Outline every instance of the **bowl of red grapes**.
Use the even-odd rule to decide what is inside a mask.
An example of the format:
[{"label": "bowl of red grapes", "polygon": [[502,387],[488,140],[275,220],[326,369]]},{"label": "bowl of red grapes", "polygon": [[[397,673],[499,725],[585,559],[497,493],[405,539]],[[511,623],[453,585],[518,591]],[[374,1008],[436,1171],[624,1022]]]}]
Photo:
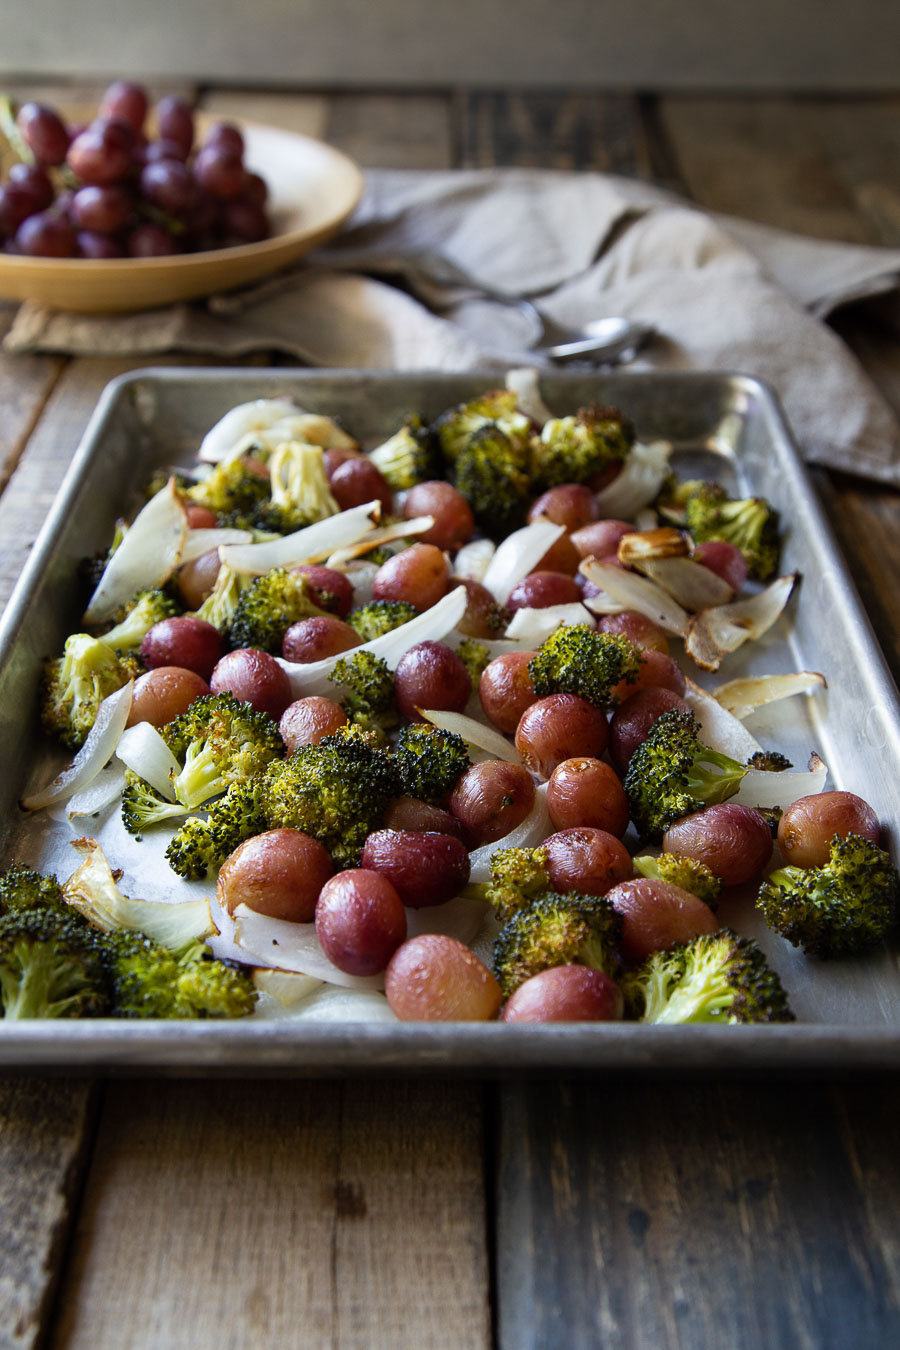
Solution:
[{"label": "bowl of red grapes", "polygon": [[235,119],[220,120],[198,113],[179,95],[165,95],[153,104],[145,87],[122,79],[109,86],[92,116],[76,118],[43,101],[3,102],[0,112],[4,170],[0,184],[0,295],[70,310],[113,311],[149,308],[234,288],[280,269],[337,230],[355,206],[361,191],[361,176],[355,164],[337,150],[308,137]]}]

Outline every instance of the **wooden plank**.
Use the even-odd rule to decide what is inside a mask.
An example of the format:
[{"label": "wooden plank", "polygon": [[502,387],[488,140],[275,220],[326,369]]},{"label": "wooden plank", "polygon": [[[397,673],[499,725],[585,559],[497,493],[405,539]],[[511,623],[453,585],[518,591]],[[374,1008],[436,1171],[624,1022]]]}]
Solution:
[{"label": "wooden plank", "polygon": [[709,209],[735,214],[817,237],[895,246],[900,240],[900,106],[896,98],[861,100],[809,98],[681,98],[672,96],[660,100],[659,117],[688,193]]},{"label": "wooden plank", "polygon": [[206,112],[225,119],[235,117],[322,139],[324,135],[328,118],[329,102],[325,96],[288,94],[275,91],[216,89],[202,92],[198,105]]},{"label": "wooden plank", "polygon": [[[504,1148],[498,1195],[499,1350],[536,1350],[564,1344],[568,1350],[641,1350],[649,1345],[659,1350],[821,1350],[882,1350],[900,1337],[900,1292],[896,1278],[896,1232],[888,1236],[891,1197],[896,1197],[900,1165],[887,1123],[870,1130],[874,1120],[896,1121],[900,1095],[897,1085],[859,1084],[835,1092],[852,1104],[854,1151],[848,1154],[848,1119],[837,1119],[830,1091],[820,1084],[674,1084],[604,1083],[518,1085],[505,1095],[501,1133]],[[885,1185],[886,1201],[873,1207],[871,1188],[876,1178]]]},{"label": "wooden plank", "polygon": [[[44,355],[8,356],[0,352],[0,406],[3,410],[3,416],[0,420],[0,493],[4,488],[18,461],[26,442],[63,367],[63,359]],[[0,340],[9,331],[16,309],[15,304],[0,302]]]},{"label": "wooden plank", "polygon": [[80,1080],[0,1079],[0,1199],[3,1221],[0,1225],[0,1350],[34,1350],[38,1346],[79,1189],[97,1096],[90,1084]]},{"label": "wooden plank", "polygon": [[490,92],[468,92],[458,95],[458,116],[460,124],[460,154],[462,167],[486,167],[512,165],[607,171],[645,177],[650,175],[650,157],[637,98],[627,95],[598,95],[583,93],[508,92],[499,90]]},{"label": "wooden plank", "polygon": [[488,1350],[479,1088],[465,1085],[252,1083],[117,1083],[110,1087],[51,1343],[55,1350],[159,1350],[260,1350],[293,1345],[340,1350],[380,1344],[401,1350]]},{"label": "wooden plank", "polygon": [[333,95],[329,100],[325,139],[348,154],[364,167],[416,169],[444,169],[452,166],[454,150],[451,129],[451,103],[448,94],[380,94]]}]

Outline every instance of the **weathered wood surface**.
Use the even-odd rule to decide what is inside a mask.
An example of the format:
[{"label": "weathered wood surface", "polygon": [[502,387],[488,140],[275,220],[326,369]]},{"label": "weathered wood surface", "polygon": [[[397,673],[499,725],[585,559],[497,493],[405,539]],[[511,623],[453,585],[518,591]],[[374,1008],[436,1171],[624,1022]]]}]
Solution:
[{"label": "weathered wood surface", "polygon": [[179,1083],[110,1085],[50,1344],[53,1350],[197,1350],[262,1350],[299,1345],[315,1350],[365,1350],[379,1344],[397,1350],[489,1350],[490,1336],[485,1230],[480,1088],[436,1083]]},{"label": "weathered wood surface", "polygon": [[[899,1339],[897,1092],[891,1084],[773,1088],[760,1084],[523,1084],[486,1090],[469,1084],[112,1084],[94,1133],[91,1088],[83,1083],[0,1081],[0,1350],[149,1348],[216,1350],[230,1346],[486,1347],[491,1343],[489,1266],[496,1263],[495,1340],[502,1350],[586,1345],[687,1350],[880,1347]],[[833,237],[895,243],[896,141],[889,100],[823,103],[508,94],[299,96],[206,90],[203,106],[327,137],[369,165],[537,164],[632,173],[688,193],[709,207]],[[10,478],[0,501],[0,599],[8,593],[104,382],[130,363],[0,357],[0,474]],[[817,478],[885,650],[900,670],[900,496],[822,473]],[[900,342],[851,315],[835,322],[885,393],[900,408]]]}]

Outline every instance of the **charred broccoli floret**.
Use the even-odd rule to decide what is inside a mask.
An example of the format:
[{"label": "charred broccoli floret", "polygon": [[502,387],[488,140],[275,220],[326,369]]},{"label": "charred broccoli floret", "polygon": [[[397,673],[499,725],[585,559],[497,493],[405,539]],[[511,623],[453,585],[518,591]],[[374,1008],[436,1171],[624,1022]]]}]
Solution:
[{"label": "charred broccoli floret", "polygon": [[244,573],[237,572],[224,562],[220,564],[212,590],[196,612],[196,617],[209,623],[222,633],[227,633],[230,628],[241,596],[253,583],[255,578]]},{"label": "charred broccoli floret", "polygon": [[351,725],[315,744],[301,746],[288,760],[271,764],[262,783],[260,801],[269,828],[296,828],[317,838],[331,854],[338,868],[356,867],[366,837],[379,827],[388,804],[400,791],[398,771],[394,756],[372,745],[365,732]]},{"label": "charred broccoli floret", "polygon": [[189,808],[179,802],[172,803],[162,797],[143,779],[129,768],[125,771],[125,786],[122,793],[122,821],[126,830],[140,840],[144,830],[167,820],[183,817]]},{"label": "charred broccoli floret", "polygon": [[185,495],[189,502],[204,506],[218,514],[224,514],[237,511],[252,514],[260,503],[270,498],[270,484],[268,476],[259,472],[242,457],[238,457],[217,463],[206,477],[186,489]]},{"label": "charred broccoli floret", "polygon": [[896,923],[898,911],[898,873],[886,852],[861,836],[851,834],[844,838],[836,835],[831,841],[829,861],[822,867],[805,869],[788,866],[773,872],[760,888],[757,904],[769,925],[796,946],[802,946],[806,953],[820,957],[833,957],[853,953],[870,947],[882,940]]},{"label": "charred broccoli floret", "polygon": [[543,970],[560,965],[581,964],[612,974],[616,971],[618,946],[621,937],[622,919],[610,901],[603,897],[587,896],[576,893],[560,894],[549,892],[526,907],[515,912],[502,929],[495,942],[493,967],[505,999],[527,979]]},{"label": "charred broccoli floret", "polygon": [[419,610],[407,601],[371,601],[367,604],[351,611],[346,620],[360,638],[363,643],[367,643],[399,627],[417,616]]},{"label": "charred broccoli floret", "polygon": [[62,888],[54,875],[46,876],[23,864],[12,864],[0,877],[0,914],[10,914],[25,911],[55,911],[61,914],[71,913],[63,896]]},{"label": "charred broccoli floret", "polygon": [[443,467],[440,453],[433,434],[418,415],[412,413],[401,428],[385,442],[370,452],[368,458],[379,470],[393,491],[404,491],[419,483],[443,477]]},{"label": "charred broccoli floret", "polygon": [[[478,691],[481,676],[492,658],[490,650],[485,644],[470,638],[465,638],[458,645],[456,650],[465,667],[470,678],[472,689]],[[509,619],[509,611],[503,611],[507,616],[507,624]]]},{"label": "charred broccoli floret", "polygon": [[105,699],[126,684],[131,675],[111,648],[102,641],[84,634],[74,634],[67,639],[62,657],[50,660],[45,665],[41,701],[41,719],[45,730],[75,750],[83,744],[96,719],[100,705]]},{"label": "charred broccoli floret", "polygon": [[469,503],[476,521],[480,528],[493,537],[502,537],[523,524],[532,494],[531,481],[521,452],[499,426],[486,424],[470,437],[455,458],[453,480],[456,487]]},{"label": "charred broccoli floret", "polygon": [[[337,513],[339,508],[330,490],[323,464],[323,451],[321,447],[297,441],[288,441],[277,447],[269,459],[271,519],[275,528],[282,532],[290,532]],[[266,516],[266,509],[263,505],[261,524]]]},{"label": "charred broccoli floret", "polygon": [[665,852],[658,857],[642,856],[633,858],[635,870],[642,876],[673,884],[703,900],[710,908],[715,909],[723,882],[706,864],[681,854]]},{"label": "charred broccoli floret", "polygon": [[127,1019],[148,1018],[176,1019],[235,1018],[251,1014],[257,997],[249,972],[233,964],[216,959],[202,942],[193,942],[177,953],[137,933],[122,932],[108,935],[104,938],[105,962],[112,991],[112,1011],[114,1016]]},{"label": "charred broccoli floret", "polygon": [[491,882],[477,888],[481,897],[489,903],[500,921],[504,923],[518,911],[526,908],[538,899],[551,893],[552,889],[547,868],[547,851],[543,847],[499,849],[493,854],[490,861]]},{"label": "charred broccoli floret", "polygon": [[615,701],[614,689],[622,680],[629,684],[635,680],[642,660],[641,652],[631,641],[623,636],[597,632],[587,624],[561,625],[545,641],[528,666],[536,696],[540,698],[557,693],[574,694],[602,708],[610,708]]},{"label": "charred broccoli floret", "polygon": [[344,689],[342,705],[350,721],[370,730],[382,732],[395,725],[399,719],[396,707],[394,675],[385,661],[371,652],[363,650],[341,658],[335,663],[329,680]]},{"label": "charred broccoli floret", "polygon": [[712,482],[696,483],[684,502],[685,524],[696,544],[715,540],[729,543],[740,549],[746,560],[750,577],[764,582],[772,579],[777,573],[780,551],[778,512],[763,498],[732,499],[719,484]]},{"label": "charred broccoli floret", "polygon": [[422,723],[410,723],[400,732],[395,751],[400,777],[402,793],[436,805],[443,804],[461,776],[471,765],[465,741],[458,734]]},{"label": "charred broccoli floret", "polygon": [[328,613],[314,602],[307,578],[283,568],[277,568],[253,580],[249,586],[241,590],[228,630],[228,642],[234,648],[255,647],[280,656],[285,632],[294,622]]},{"label": "charred broccoli floret", "polygon": [[780,772],[793,768],[792,762],[779,752],[761,750],[754,753],[747,761],[747,767],[761,771]]},{"label": "charred broccoli floret", "polygon": [[228,856],[245,840],[269,828],[261,803],[261,779],[252,779],[246,782],[233,783],[225,794],[211,805],[206,819],[194,816],[184,821],[171,840],[166,851],[167,862],[174,871],[187,880],[201,880],[218,869]]},{"label": "charred broccoli floret", "polygon": [[177,801],[190,810],[225,792],[232,783],[249,780],[260,775],[270,762],[284,754],[284,745],[276,724],[270,716],[227,693],[203,695],[193,701],[189,709],[161,728],[160,734],[182,767],[172,783]]},{"label": "charred broccoli floret", "polygon": [[156,623],[179,614],[182,610],[172,595],[161,589],[145,589],[137,593],[123,610],[116,625],[100,636],[100,640],[114,650],[122,651],[139,647],[147,633]]},{"label": "charred broccoli floret", "polygon": [[532,442],[532,472],[535,487],[540,491],[565,483],[586,483],[609,465],[624,462],[635,442],[634,425],[616,408],[593,405],[579,410],[576,415],[551,419],[545,423],[540,436]]},{"label": "charred broccoli floret", "polygon": [[790,1022],[794,1020],[783,985],[756,943],[725,928],[716,934],[700,936],[689,942],[651,955],[640,967],[626,975],[622,983],[627,1016],[654,1024]]},{"label": "charred broccoli floret", "polygon": [[5,1019],[97,1017],[108,1011],[108,997],[103,963],[98,939],[80,917],[54,908],[38,906],[17,908],[0,917],[0,995]]},{"label": "charred broccoli floret", "polygon": [[723,802],[736,793],[747,770],[746,766],[704,745],[699,739],[699,725],[692,713],[670,710],[657,719],[647,738],[633,752],[624,781],[633,820],[642,839],[659,839],[673,821],[715,803]]},{"label": "charred broccoli floret", "polygon": [[431,429],[436,436],[444,459],[453,465],[469,445],[475,435],[485,429],[498,429],[508,441],[511,450],[523,465],[528,444],[532,431],[531,419],[518,409],[516,392],[504,389],[490,390],[469,402],[447,410],[436,420]]}]

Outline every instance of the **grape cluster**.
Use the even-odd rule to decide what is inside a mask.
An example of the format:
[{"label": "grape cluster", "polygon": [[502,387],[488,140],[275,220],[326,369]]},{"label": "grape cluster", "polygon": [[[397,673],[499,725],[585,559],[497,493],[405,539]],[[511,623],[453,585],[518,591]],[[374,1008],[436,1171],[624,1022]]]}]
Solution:
[{"label": "grape cluster", "polygon": [[86,125],[67,125],[54,108],[31,101],[21,105],[16,116],[16,140],[22,155],[0,187],[0,241],[5,252],[34,257],[107,259],[157,257],[256,242],[268,237],[270,224],[266,210],[267,188],[263,178],[244,167],[244,142],[238,127],[223,121],[213,126],[201,144],[196,144],[193,111],[180,97],[162,97],[155,107],[156,139],[150,139],[145,130],[149,103],[146,90],[139,84],[118,80],[107,89],[94,120]]}]

